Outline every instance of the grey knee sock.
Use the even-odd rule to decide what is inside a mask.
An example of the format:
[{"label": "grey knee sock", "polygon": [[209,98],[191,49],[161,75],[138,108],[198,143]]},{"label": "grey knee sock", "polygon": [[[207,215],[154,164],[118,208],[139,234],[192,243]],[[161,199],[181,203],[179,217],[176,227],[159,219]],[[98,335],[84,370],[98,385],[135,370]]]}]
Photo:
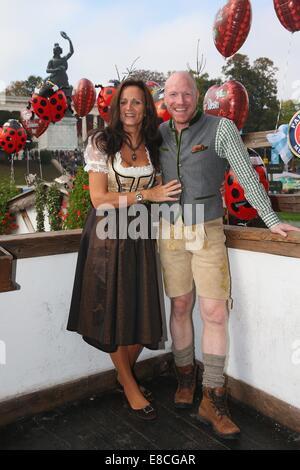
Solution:
[{"label": "grey knee sock", "polygon": [[178,367],[183,367],[189,365],[194,364],[194,345],[195,344],[191,343],[192,344],[182,350],[176,350],[174,346],[174,344],[172,344],[172,350],[174,357],[175,365]]},{"label": "grey knee sock", "polygon": [[204,366],[203,381],[203,386],[213,388],[220,387],[224,386],[225,379],[223,373],[224,373],[224,369],[226,356],[222,356],[210,354],[203,353],[203,362]]}]

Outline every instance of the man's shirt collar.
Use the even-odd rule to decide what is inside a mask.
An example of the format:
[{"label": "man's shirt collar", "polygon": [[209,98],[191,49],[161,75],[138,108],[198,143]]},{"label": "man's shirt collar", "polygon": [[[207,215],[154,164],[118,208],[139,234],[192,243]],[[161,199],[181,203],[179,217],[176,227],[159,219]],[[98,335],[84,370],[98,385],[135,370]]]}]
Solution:
[{"label": "man's shirt collar", "polygon": [[[200,108],[197,108],[197,110],[195,114],[189,123],[189,126],[187,128],[189,127],[198,121],[202,115],[202,112]],[[171,118],[169,122],[169,124],[170,128],[174,131],[176,131],[175,125],[173,119]]]}]

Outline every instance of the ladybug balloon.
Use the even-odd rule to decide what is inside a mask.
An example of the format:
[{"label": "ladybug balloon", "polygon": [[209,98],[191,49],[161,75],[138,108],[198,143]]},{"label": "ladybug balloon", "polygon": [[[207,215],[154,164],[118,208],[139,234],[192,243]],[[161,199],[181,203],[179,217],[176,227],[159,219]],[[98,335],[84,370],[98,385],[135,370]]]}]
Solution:
[{"label": "ladybug balloon", "polygon": [[78,116],[82,117],[87,116],[92,109],[95,103],[96,98],[96,94],[95,89],[93,83],[89,80],[84,78],[79,81],[74,90],[72,98],[73,104]]},{"label": "ladybug balloon", "polygon": [[[257,217],[258,213],[249,203],[245,198],[244,190],[238,182],[236,175],[230,168],[225,174],[225,202],[229,213],[240,220],[251,220]],[[253,166],[258,175],[260,182],[264,187],[267,192],[269,188],[269,183],[267,177],[267,173],[261,157],[252,149],[248,149],[250,154],[250,158]]]},{"label": "ladybug balloon", "polygon": [[278,18],[281,23],[287,30],[291,32],[295,32],[300,30],[300,4],[299,0],[274,0],[274,7]]},{"label": "ladybug balloon", "polygon": [[97,105],[99,113],[102,118],[105,122],[109,122],[110,118],[110,107],[112,99],[116,92],[117,88],[114,86],[108,86],[106,87],[101,87],[100,91],[97,98]]},{"label": "ladybug balloon", "polygon": [[67,99],[65,93],[55,85],[51,85],[46,83],[38,90],[36,90],[31,99],[31,104],[32,108],[36,115],[46,122],[50,122],[54,123],[62,120],[68,107]]},{"label": "ladybug balloon", "polygon": [[168,111],[163,99],[161,99],[157,101],[156,100],[155,105],[158,117],[162,122],[168,121],[171,117],[171,116]]},{"label": "ladybug balloon", "polygon": [[150,91],[152,94],[156,92],[160,87],[160,86],[157,82],[150,80],[149,81],[145,81],[147,82],[145,83],[147,87]]},{"label": "ladybug balloon", "polygon": [[246,40],[251,26],[251,5],[249,0],[228,0],[226,5],[219,10],[215,18],[213,33],[214,31],[214,43],[219,52],[226,58],[231,56],[237,52]]},{"label": "ladybug balloon", "polygon": [[19,122],[14,119],[9,119],[3,126],[0,132],[0,148],[5,152],[9,154],[15,153],[21,151],[25,147],[26,143],[27,136],[26,132]]},{"label": "ladybug balloon", "polygon": [[22,110],[20,114],[20,120],[22,124],[28,135],[38,138],[40,136],[46,131],[49,125],[49,122],[43,120],[37,116],[35,116],[33,112],[30,110],[26,108],[26,109]]},{"label": "ladybug balloon", "polygon": [[155,89],[153,96],[154,101],[156,110],[157,111],[157,115],[160,121],[163,122],[167,121],[172,118],[167,109],[167,107],[164,101],[164,88],[160,88],[156,90]]},{"label": "ladybug balloon", "polygon": [[249,110],[249,100],[247,91],[243,85],[239,82],[234,80],[230,80],[221,85],[222,86],[215,85],[209,88],[204,98],[203,105],[204,113],[225,117],[234,121],[239,130],[243,128],[248,116]]}]

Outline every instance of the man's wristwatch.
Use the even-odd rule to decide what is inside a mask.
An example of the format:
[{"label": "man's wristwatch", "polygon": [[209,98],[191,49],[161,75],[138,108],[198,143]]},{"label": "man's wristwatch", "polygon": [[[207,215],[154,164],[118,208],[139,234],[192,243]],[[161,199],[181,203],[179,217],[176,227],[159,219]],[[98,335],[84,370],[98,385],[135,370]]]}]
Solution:
[{"label": "man's wristwatch", "polygon": [[137,192],[135,196],[137,202],[139,202],[139,203],[144,201],[144,198],[141,192]]}]

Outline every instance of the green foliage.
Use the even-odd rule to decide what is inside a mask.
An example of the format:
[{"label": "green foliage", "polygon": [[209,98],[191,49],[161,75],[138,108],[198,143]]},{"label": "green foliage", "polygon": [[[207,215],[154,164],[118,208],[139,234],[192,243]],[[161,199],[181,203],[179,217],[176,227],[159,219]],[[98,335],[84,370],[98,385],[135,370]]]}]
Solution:
[{"label": "green foliage", "polygon": [[61,206],[62,195],[56,183],[53,183],[49,188],[47,192],[46,199],[46,206],[48,213],[49,220],[50,226],[52,231],[57,231],[62,229],[62,221],[60,212]]},{"label": "green foliage", "polygon": [[284,124],[288,124],[294,115],[300,108],[300,104],[292,100],[287,100],[282,102],[281,109],[280,117],[279,121],[279,125]]},{"label": "green foliage", "polygon": [[19,193],[19,191],[17,187],[11,183],[9,179],[0,181],[0,235],[5,234],[9,234],[13,230],[17,228],[17,226],[15,223],[15,216],[9,212],[8,207],[8,201]]},{"label": "green foliage", "polygon": [[15,81],[11,82],[9,86],[6,89],[6,95],[23,96],[31,96],[34,91],[35,88],[40,86],[43,81],[42,77],[38,76],[31,75],[24,81]]},{"label": "green foliage", "polygon": [[88,174],[84,171],[83,167],[79,167],[75,177],[73,187],[70,193],[69,199],[69,203],[68,207],[67,212],[63,217],[64,220],[63,225],[63,229],[70,229],[83,228],[85,220],[89,211],[91,207],[91,203],[89,193],[88,178]]},{"label": "green foliage", "polygon": [[191,70],[190,73],[194,76],[197,86],[199,93],[199,105],[202,110],[203,106],[203,101],[206,93],[209,88],[215,85],[219,85],[221,84],[221,80],[220,78],[216,79],[209,79],[209,77],[208,73],[200,74],[202,75],[197,75],[196,71]]},{"label": "green foliage", "polygon": [[271,130],[275,128],[279,109],[279,103],[277,99],[277,80],[275,76],[277,69],[274,64],[270,59],[263,57],[256,59],[251,66],[248,56],[241,54],[235,54],[232,58],[228,59],[227,64],[221,69],[227,79],[233,79],[242,83],[247,90],[249,97],[249,116],[243,132],[249,132],[256,131]]},{"label": "green foliage", "polygon": [[46,202],[46,198],[45,187],[42,181],[40,180],[36,183],[35,188],[35,206],[37,215],[36,216],[37,228],[37,232],[43,232],[45,231],[44,220],[44,211]]}]

